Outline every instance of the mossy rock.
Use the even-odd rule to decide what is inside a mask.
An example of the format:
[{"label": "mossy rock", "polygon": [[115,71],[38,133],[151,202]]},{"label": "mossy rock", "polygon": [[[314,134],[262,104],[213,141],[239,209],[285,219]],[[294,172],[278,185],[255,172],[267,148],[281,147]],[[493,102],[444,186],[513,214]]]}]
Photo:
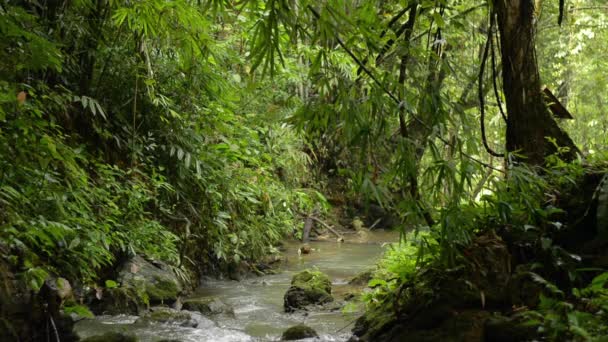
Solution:
[{"label": "mossy rock", "polygon": [[154,279],[153,286],[149,286],[149,284],[146,284],[145,289],[151,301],[165,301],[169,300],[171,301],[176,299],[181,290],[177,282],[173,279],[169,279],[156,276],[152,279]]},{"label": "mossy rock", "polygon": [[82,342],[136,342],[139,340],[135,336],[117,332],[109,332],[102,335],[88,337],[80,341]]},{"label": "mossy rock", "polygon": [[227,305],[221,301],[217,298],[194,298],[185,300],[182,305],[182,309],[185,310],[199,312],[204,315],[214,315],[225,314],[229,316],[234,317],[235,313],[233,308]]},{"label": "mossy rock", "polygon": [[349,285],[360,286],[367,286],[369,282],[372,278],[373,272],[372,270],[367,270],[362,272],[361,272],[354,276],[348,283]]},{"label": "mossy rock", "polygon": [[137,315],[146,308],[146,305],[141,297],[132,289],[120,287],[112,289],[108,289],[104,291],[103,297],[101,302],[93,302],[93,308],[95,314],[108,314],[112,315],[127,314]]},{"label": "mossy rock", "polygon": [[[441,313],[435,314],[427,314],[424,318],[420,317],[416,323],[410,321],[402,322],[387,316],[379,316],[367,321],[367,326],[363,327],[355,327],[354,331],[356,335],[360,335],[359,341],[388,341],[445,342],[481,342],[485,341],[485,328],[484,324],[490,313],[483,310],[466,310],[458,312],[452,311],[446,315],[445,307],[441,306],[437,308]],[[422,319],[429,320],[425,322],[421,322]],[[426,310],[434,310],[432,307]]]},{"label": "mossy rock", "polygon": [[151,312],[148,318],[154,321],[163,323],[176,321],[189,320],[192,316],[186,312],[169,309],[162,309],[156,310]]},{"label": "mossy rock", "polygon": [[151,303],[171,302],[175,301],[182,290],[182,286],[174,273],[169,266],[161,262],[155,261],[154,263],[146,260],[140,256],[136,256],[122,265],[118,279],[122,287],[128,289],[139,296],[144,298]]},{"label": "mossy rock", "polygon": [[320,271],[314,270],[305,270],[295,275],[292,279],[291,285],[303,288],[310,287],[308,288],[319,289],[326,292],[326,293],[331,294],[331,282],[328,276]]},{"label": "mossy rock", "polygon": [[169,308],[151,308],[151,311],[141,316],[137,321],[137,323],[144,324],[153,323],[157,323],[170,324],[189,327],[195,327],[199,324],[192,317],[190,313]]},{"label": "mossy rock", "polygon": [[291,285],[284,297],[284,308],[286,312],[292,312],[299,309],[306,309],[307,306],[312,305],[319,305],[328,303],[333,301],[334,299],[331,293],[331,282],[328,276],[319,271],[313,270],[305,270],[295,275],[292,280]]},{"label": "mossy rock", "polygon": [[150,304],[169,304],[175,302],[182,290],[182,286],[169,265],[158,261],[149,261],[140,256],[135,256],[124,263],[120,266],[117,280],[120,286],[112,289],[104,289],[103,296],[99,302],[94,295],[91,305],[95,313],[100,314],[138,314],[147,309]]},{"label": "mossy rock", "polygon": [[319,337],[316,331],[310,327],[303,324],[298,324],[300,325],[293,326],[287,329],[282,335],[281,340],[286,341],[299,340],[307,338],[312,338]]},{"label": "mossy rock", "polygon": [[230,280],[240,281],[247,277],[251,272],[252,270],[249,264],[245,261],[241,261],[239,262],[232,262],[227,265],[227,275]]},{"label": "mossy rock", "polygon": [[366,313],[356,321],[352,331],[354,335],[361,338],[364,342],[368,336],[376,336],[382,332],[390,330],[396,321],[393,310],[387,310],[381,306],[377,306],[365,312]]}]

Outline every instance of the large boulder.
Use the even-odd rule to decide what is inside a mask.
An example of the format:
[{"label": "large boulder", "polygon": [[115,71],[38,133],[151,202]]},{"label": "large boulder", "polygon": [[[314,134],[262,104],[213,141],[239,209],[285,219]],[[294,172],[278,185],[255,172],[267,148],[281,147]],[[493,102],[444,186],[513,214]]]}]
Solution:
[{"label": "large boulder", "polygon": [[157,261],[151,262],[140,256],[135,256],[122,264],[118,269],[117,281],[119,285],[111,288],[94,288],[88,297],[91,298],[90,307],[97,314],[132,314],[137,315],[146,310],[150,305],[161,304],[170,304],[176,302],[183,287],[172,270],[166,263]]},{"label": "large boulder", "polygon": [[293,326],[287,329],[282,335],[281,341],[288,341],[299,340],[307,338],[315,338],[319,336],[316,331],[310,327],[303,324],[298,324],[300,325]]},{"label": "large boulder", "polygon": [[305,270],[295,275],[292,280],[291,285],[284,297],[284,308],[286,312],[292,312],[301,309],[306,309],[307,306],[312,305],[319,305],[331,302],[335,299],[331,296],[331,282],[328,276],[319,271],[311,270]]},{"label": "large boulder", "polygon": [[182,287],[174,272],[167,264],[159,261],[150,262],[140,256],[135,256],[123,264],[119,272],[118,280],[123,288],[131,289],[140,295],[145,293],[150,303],[173,302],[177,299],[179,294],[182,290]]}]

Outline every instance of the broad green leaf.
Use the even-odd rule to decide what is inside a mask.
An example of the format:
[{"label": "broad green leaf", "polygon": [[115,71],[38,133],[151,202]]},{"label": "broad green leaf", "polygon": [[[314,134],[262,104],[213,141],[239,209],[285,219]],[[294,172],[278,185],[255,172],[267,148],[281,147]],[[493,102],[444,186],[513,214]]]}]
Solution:
[{"label": "broad green leaf", "polygon": [[106,280],[105,283],[105,287],[109,289],[117,288],[118,287],[118,283],[116,281],[112,280]]}]

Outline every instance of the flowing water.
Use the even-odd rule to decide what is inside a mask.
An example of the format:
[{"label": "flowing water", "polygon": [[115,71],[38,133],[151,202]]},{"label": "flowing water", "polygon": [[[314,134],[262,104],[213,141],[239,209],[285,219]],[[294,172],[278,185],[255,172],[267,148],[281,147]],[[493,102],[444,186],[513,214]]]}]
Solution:
[{"label": "flowing water", "polygon": [[206,341],[279,341],[283,331],[293,325],[303,323],[313,328],[319,333],[321,341],[346,341],[351,335],[352,322],[357,318],[357,314],[343,314],[340,309],[314,311],[303,313],[287,314],[283,312],[283,296],[289,287],[292,276],[303,269],[314,267],[327,274],[332,281],[332,292],[338,300],[352,288],[347,284],[349,279],[358,273],[372,267],[381,255],[384,243],[396,241],[399,235],[389,232],[371,232],[364,237],[365,242],[352,243],[360,238],[346,238],[346,243],[326,242],[311,242],[312,252],[306,255],[297,254],[300,244],[296,242],[286,243],[285,260],[279,274],[250,278],[241,281],[217,280],[206,281],[191,297],[196,298],[218,298],[223,302],[234,308],[235,316],[223,315],[210,318],[215,322],[209,321],[198,328],[188,328],[164,324],[149,325],[137,323],[135,316],[104,316],[89,320],[79,322],[76,327],[77,333],[84,337],[111,331],[119,331],[134,334],[143,342],[152,342],[165,339],[185,342]]}]

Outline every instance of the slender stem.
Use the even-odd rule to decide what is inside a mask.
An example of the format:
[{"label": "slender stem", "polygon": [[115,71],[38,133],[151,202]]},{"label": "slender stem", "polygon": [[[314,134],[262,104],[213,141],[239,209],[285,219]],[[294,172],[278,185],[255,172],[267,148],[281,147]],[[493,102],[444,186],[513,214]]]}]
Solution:
[{"label": "slender stem", "polygon": [[492,26],[493,21],[491,20],[488,28],[487,39],[485,46],[484,51],[482,58],[480,69],[478,76],[478,90],[480,109],[480,122],[481,134],[483,145],[486,150],[490,155],[498,157],[504,157],[504,154],[497,153],[490,147],[487,141],[485,129],[485,106],[483,88],[483,77],[488,56],[488,54],[492,39]]},{"label": "slender stem", "polygon": [[135,89],[133,102],[132,119],[132,132],[131,151],[132,155],[131,166],[133,167],[135,159],[135,147],[136,125],[136,116],[137,106],[138,86],[138,82],[139,76],[140,75],[136,74],[135,83]]},{"label": "slender stem", "polygon": [[[494,40],[491,34],[489,37],[490,41],[491,59],[492,77],[494,93],[497,103],[499,110],[504,121],[507,122],[507,117],[504,111],[502,106],[502,102],[499,95],[497,83],[496,62]],[[494,14],[491,14],[491,19],[493,23],[490,28],[491,30],[495,23],[495,18]]]}]

